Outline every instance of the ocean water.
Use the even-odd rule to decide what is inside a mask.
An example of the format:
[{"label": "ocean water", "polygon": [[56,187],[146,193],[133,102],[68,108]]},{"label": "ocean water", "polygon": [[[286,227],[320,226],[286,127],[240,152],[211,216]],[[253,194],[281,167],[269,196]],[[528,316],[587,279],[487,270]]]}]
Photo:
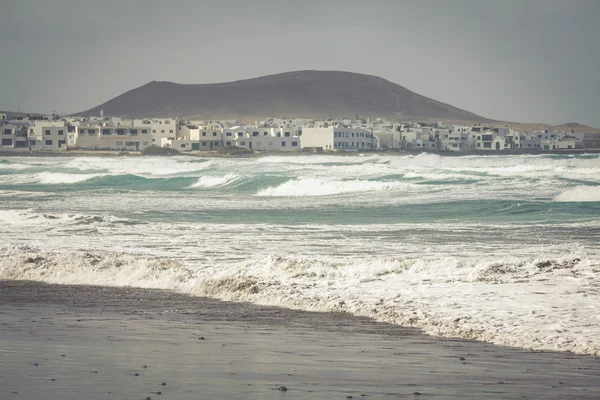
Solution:
[{"label": "ocean water", "polygon": [[355,155],[351,156],[270,156],[249,159],[185,157],[158,158],[138,157],[29,158],[7,157],[0,159],[0,279],[160,288],[201,296],[311,310],[352,313],[402,325],[418,327],[432,335],[461,337],[520,347],[600,355],[600,155],[473,156],[448,157],[426,154],[414,156]]}]

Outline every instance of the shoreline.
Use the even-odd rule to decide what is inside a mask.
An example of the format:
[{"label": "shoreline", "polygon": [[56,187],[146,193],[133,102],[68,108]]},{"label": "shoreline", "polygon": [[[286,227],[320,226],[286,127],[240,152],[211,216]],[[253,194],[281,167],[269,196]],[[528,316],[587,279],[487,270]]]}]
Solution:
[{"label": "shoreline", "polygon": [[[489,156],[508,155],[577,155],[600,154],[600,148],[594,148],[590,149],[578,149],[546,151],[495,150],[485,151],[475,151],[461,152],[436,150],[418,151],[399,150],[395,151],[376,151],[346,152],[342,151],[334,152],[317,152],[307,151],[287,152],[267,151],[236,155],[234,154],[221,154],[215,151],[197,151],[185,152],[175,155],[156,155],[160,157],[186,156],[212,158],[259,158],[271,156],[315,156],[322,155],[345,156],[368,155],[393,156],[405,156],[427,154],[434,154],[445,157]],[[134,151],[128,152],[105,150],[70,150],[58,152],[48,151],[4,151],[0,150],[0,157],[117,157],[146,157],[139,152]]]},{"label": "shoreline", "polygon": [[230,399],[265,398],[374,398],[519,399],[545,399],[549,398],[600,399],[600,358],[564,352],[540,351],[498,346],[481,342],[428,336],[417,330],[341,313],[317,313],[195,297],[163,290],[70,285],[55,285],[26,281],[0,281],[0,336],[2,340],[0,378],[0,398],[37,399],[42,393],[46,400],[70,398],[226,398]]}]

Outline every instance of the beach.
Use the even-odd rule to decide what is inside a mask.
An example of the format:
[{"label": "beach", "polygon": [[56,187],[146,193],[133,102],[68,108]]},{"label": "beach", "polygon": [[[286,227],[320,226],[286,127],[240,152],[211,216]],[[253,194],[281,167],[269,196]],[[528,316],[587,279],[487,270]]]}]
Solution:
[{"label": "beach", "polygon": [[47,284],[23,281],[0,281],[0,335],[1,341],[0,398],[5,399],[173,399],[346,399],[351,398],[388,399],[596,399],[600,397],[600,361],[598,357],[497,346],[474,341],[427,336],[416,330],[340,313],[314,313],[188,296],[161,290]]}]

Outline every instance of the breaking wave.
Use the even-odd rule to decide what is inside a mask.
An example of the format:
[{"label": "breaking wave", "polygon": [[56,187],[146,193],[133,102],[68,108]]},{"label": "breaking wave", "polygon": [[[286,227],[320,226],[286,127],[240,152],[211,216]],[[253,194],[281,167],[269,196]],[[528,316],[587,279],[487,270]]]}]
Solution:
[{"label": "breaking wave", "polygon": [[44,253],[32,248],[0,248],[0,279],[31,280],[62,284],[84,284],[168,289],[193,295],[318,311],[346,312],[392,323],[421,328],[426,333],[441,336],[468,338],[524,348],[564,350],[587,354],[600,354],[600,338],[597,334],[598,323],[593,309],[576,309],[582,295],[600,297],[596,291],[590,289],[600,282],[584,253],[578,251],[553,258],[500,260],[443,258],[401,259],[379,259],[341,263],[270,255],[263,258],[216,267],[190,264],[181,260],[145,257],[128,254],[98,254],[86,252]]},{"label": "breaking wave", "polygon": [[0,184],[7,184],[17,185],[22,184],[35,184],[33,183],[48,185],[73,184],[90,180],[105,175],[103,174],[77,174],[53,172],[39,172],[41,173],[31,174],[5,175],[0,175]]},{"label": "breaking wave", "polygon": [[281,197],[285,196],[294,197],[319,196],[325,196],[349,193],[377,191],[382,191],[407,188],[412,185],[400,182],[388,182],[360,180],[350,180],[344,181],[319,178],[297,178],[299,179],[290,180],[277,186],[260,190],[256,195],[267,197]]},{"label": "breaking wave", "polygon": [[600,202],[600,186],[578,186],[573,188],[565,190],[558,195],[552,200],[555,202]]},{"label": "breaking wave", "polygon": [[233,182],[237,180],[240,177],[236,174],[230,173],[223,176],[214,176],[206,175],[199,178],[195,183],[190,186],[190,188],[206,188],[221,187]]}]

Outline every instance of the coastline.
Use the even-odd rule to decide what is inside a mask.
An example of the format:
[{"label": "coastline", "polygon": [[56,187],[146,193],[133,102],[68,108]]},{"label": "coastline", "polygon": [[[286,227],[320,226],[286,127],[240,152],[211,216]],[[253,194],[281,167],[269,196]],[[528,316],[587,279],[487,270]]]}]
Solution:
[{"label": "coastline", "polygon": [[[600,154],[600,148],[592,148],[590,149],[578,149],[546,151],[508,150],[473,151],[463,152],[436,150],[414,151],[401,150],[391,151],[371,151],[349,152],[340,151],[332,152],[317,152],[307,151],[289,152],[267,151],[260,152],[256,151],[249,154],[221,154],[215,151],[194,151],[181,153],[174,156],[186,156],[212,158],[258,158],[272,156],[327,155],[344,156],[368,155],[391,156],[405,156],[425,154],[434,154],[446,157],[487,156],[510,155],[577,155]],[[130,151],[126,152],[107,150],[71,150],[58,152],[48,151],[0,151],[0,157],[120,157],[140,157],[144,156],[140,152]],[[159,157],[172,157],[170,155]]]},{"label": "coastline", "polygon": [[428,398],[545,399],[549,398],[596,399],[600,397],[600,384],[596,381],[600,370],[600,358],[563,352],[546,352],[499,346],[474,341],[426,336],[417,330],[344,314],[307,312],[188,296],[162,290],[47,284],[23,281],[0,281],[0,334],[3,343],[0,376],[0,398],[34,399],[43,394],[46,400],[69,398],[161,398],[186,399],[199,398],[315,398]]}]

